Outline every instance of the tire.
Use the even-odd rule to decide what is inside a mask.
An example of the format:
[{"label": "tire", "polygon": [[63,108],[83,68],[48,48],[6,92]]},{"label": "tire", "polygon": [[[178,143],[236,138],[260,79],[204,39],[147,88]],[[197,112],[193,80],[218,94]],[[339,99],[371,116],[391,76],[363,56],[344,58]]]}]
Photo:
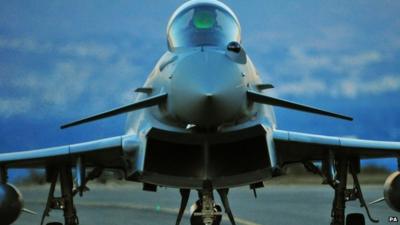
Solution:
[{"label": "tire", "polygon": [[365,225],[365,218],[363,214],[359,213],[351,213],[353,214],[348,214],[346,217],[346,225]]},{"label": "tire", "polygon": [[[200,213],[202,209],[202,207],[199,200],[192,206],[193,211],[190,220],[190,224],[193,225],[204,225],[203,220],[201,216],[194,216],[194,213]],[[220,225],[222,218],[222,217],[223,216],[219,215],[217,216],[216,216],[212,225]],[[214,206],[214,211],[217,212],[222,212],[222,210],[221,206],[217,205]]]},{"label": "tire", "polygon": [[62,223],[58,222],[51,222],[49,223],[45,224],[47,225],[64,225]]}]

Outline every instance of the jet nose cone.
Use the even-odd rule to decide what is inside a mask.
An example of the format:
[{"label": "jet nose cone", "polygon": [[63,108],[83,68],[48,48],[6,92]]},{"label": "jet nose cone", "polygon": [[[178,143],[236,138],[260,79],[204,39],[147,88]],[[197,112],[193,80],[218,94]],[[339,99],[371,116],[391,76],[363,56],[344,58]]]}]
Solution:
[{"label": "jet nose cone", "polygon": [[179,119],[187,123],[194,124],[203,127],[209,127],[216,126],[234,119],[237,113],[240,109],[241,96],[236,93],[231,93],[234,91],[228,90],[223,90],[219,92],[202,92],[192,85],[187,85],[184,90],[179,90],[179,94],[170,98],[174,101],[173,111]]},{"label": "jet nose cone", "polygon": [[239,117],[245,101],[245,91],[239,66],[235,63],[231,61],[224,55],[220,53],[201,52],[186,57],[179,62],[174,72],[171,84],[169,111],[180,120],[189,124],[194,124],[201,127],[215,127],[227,122],[233,121]]}]

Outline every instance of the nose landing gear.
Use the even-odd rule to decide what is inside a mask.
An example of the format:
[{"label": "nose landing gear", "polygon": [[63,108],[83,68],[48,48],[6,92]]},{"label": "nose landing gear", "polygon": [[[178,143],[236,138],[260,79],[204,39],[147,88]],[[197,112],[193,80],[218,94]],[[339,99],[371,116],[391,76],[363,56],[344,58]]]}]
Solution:
[{"label": "nose landing gear", "polygon": [[[199,195],[199,200],[197,200],[195,204],[193,204],[190,211],[191,215],[190,220],[191,225],[220,225],[222,218],[222,207],[214,203],[213,189],[204,189],[198,191]],[[227,195],[229,190],[227,189],[218,189],[217,191],[221,198],[222,203],[232,225],[236,225],[229,203]],[[190,190],[185,189],[181,189],[180,191],[182,199],[180,208],[177,220],[175,225],[179,225],[180,223],[190,195]]]},{"label": "nose landing gear", "polygon": [[222,210],[221,206],[214,204],[212,208],[204,210],[203,204],[200,199],[194,204],[192,205],[191,210],[191,216],[190,221],[191,225],[220,225],[222,218]]},{"label": "nose landing gear", "polygon": [[222,218],[221,207],[215,204],[214,201],[212,191],[205,190],[207,191],[202,191],[201,195],[200,193],[201,200],[199,200],[192,206],[191,213],[191,225],[219,225],[221,221]]}]

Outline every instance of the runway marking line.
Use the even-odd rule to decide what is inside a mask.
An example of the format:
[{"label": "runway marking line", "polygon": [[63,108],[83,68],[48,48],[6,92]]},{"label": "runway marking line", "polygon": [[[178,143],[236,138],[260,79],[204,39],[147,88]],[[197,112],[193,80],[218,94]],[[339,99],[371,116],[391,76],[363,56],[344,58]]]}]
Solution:
[{"label": "runway marking line", "polygon": [[[170,208],[162,208],[156,209],[153,207],[141,205],[132,204],[128,203],[106,203],[92,202],[88,201],[90,202],[84,202],[74,203],[77,205],[89,207],[96,207],[109,208],[113,207],[129,209],[142,210],[144,210],[162,212],[168,214],[177,214],[179,210],[178,209]],[[243,225],[262,225],[257,223],[240,218],[239,217],[235,217],[236,222]],[[26,203],[41,204],[46,204],[46,202],[42,201],[37,201],[34,200],[30,201],[26,201]],[[225,221],[229,221],[229,220],[225,214],[223,217],[224,222]],[[190,216],[188,212],[186,210],[185,214],[186,216]]]}]

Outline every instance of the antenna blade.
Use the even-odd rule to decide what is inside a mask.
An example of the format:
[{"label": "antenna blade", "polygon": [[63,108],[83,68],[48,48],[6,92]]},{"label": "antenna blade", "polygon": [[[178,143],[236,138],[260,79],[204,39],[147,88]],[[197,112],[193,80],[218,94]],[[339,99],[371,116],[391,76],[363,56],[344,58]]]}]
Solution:
[{"label": "antenna blade", "polygon": [[271,89],[275,87],[271,84],[257,84],[256,87],[260,90]]}]

